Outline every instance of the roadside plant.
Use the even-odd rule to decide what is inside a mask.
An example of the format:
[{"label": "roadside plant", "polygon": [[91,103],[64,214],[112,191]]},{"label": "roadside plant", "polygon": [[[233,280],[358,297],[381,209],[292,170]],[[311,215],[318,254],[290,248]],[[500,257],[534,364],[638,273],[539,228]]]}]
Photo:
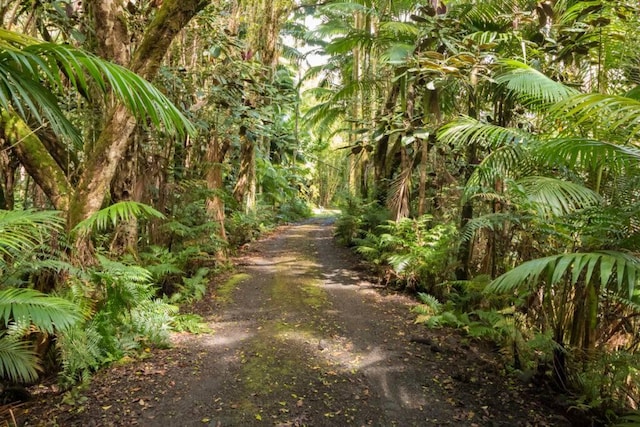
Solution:
[{"label": "roadside plant", "polygon": [[433,293],[438,291],[437,284],[452,279],[453,269],[453,251],[456,232],[454,224],[434,224],[432,215],[425,215],[415,219],[405,218],[395,221],[390,221],[377,227],[375,232],[370,232],[362,239],[355,239],[356,250],[375,264],[386,266],[387,271],[385,275],[389,284],[418,291]]},{"label": "roadside plant", "polygon": [[[52,234],[60,232],[63,224],[58,211],[17,211],[0,211],[0,271],[2,279],[0,283],[0,380],[21,383],[34,382],[42,368],[42,358],[48,349],[50,338],[56,334],[70,329],[81,319],[79,307],[69,300],[45,294],[29,287],[33,285],[30,280],[33,269],[29,267],[42,246],[51,238]],[[46,258],[37,264],[51,268],[60,267],[64,262],[46,264]]]}]

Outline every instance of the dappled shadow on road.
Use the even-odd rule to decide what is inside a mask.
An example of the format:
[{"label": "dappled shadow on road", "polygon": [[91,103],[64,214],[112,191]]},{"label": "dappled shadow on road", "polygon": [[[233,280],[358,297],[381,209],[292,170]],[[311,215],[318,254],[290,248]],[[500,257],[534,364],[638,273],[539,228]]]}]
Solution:
[{"label": "dappled shadow on road", "polygon": [[[384,294],[362,276],[350,251],[336,245],[332,237],[331,219],[316,219],[284,228],[269,238],[251,245],[238,260],[239,270],[232,287],[222,284],[192,308],[205,316],[212,333],[174,335],[174,348],[153,352],[147,359],[115,367],[97,375],[80,408],[62,403],[49,425],[126,426],[136,424],[148,426],[311,426],[372,425],[376,426],[479,425],[508,426],[563,425],[562,421],[516,386],[499,375],[499,367],[477,343],[461,341],[458,335],[449,331],[430,331],[414,323],[410,311],[414,301],[402,295]],[[428,345],[413,343],[415,336]]]},{"label": "dappled shadow on road", "polygon": [[[316,336],[321,343],[316,350],[315,355],[340,368],[343,373],[359,372],[365,376],[370,385],[372,399],[376,400],[375,405],[383,409],[382,421],[377,425],[397,422],[404,425],[446,424],[473,425],[488,423],[495,425],[545,425],[551,421],[555,425],[562,425],[563,421],[534,401],[525,401],[531,397],[499,374],[500,368],[491,354],[487,353],[480,344],[461,340],[457,332],[428,330],[414,323],[410,311],[415,302],[405,296],[394,294],[381,294],[372,283],[362,278],[349,251],[336,245],[332,235],[332,229],[322,222],[310,223],[300,227],[291,243],[295,246],[299,235],[306,246],[313,241],[315,258],[315,273],[319,279],[318,286],[328,293],[330,303],[324,310],[323,317],[325,322],[336,327]],[[428,345],[412,342],[412,338],[421,338],[417,340]]]}]

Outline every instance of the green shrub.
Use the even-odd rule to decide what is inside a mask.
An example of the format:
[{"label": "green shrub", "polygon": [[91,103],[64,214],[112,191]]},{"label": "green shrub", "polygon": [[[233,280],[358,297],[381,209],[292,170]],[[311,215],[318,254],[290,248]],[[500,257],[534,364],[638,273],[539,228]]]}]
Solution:
[{"label": "green shrub", "polygon": [[376,202],[365,204],[358,200],[351,198],[347,200],[346,205],[342,207],[342,213],[336,221],[335,228],[335,235],[340,242],[348,246],[353,246],[358,238],[362,238],[369,232],[373,232],[377,227],[390,219],[390,214],[387,209],[382,207]]},{"label": "green shrub", "polygon": [[451,279],[453,274],[456,228],[451,224],[441,224],[433,225],[431,216],[426,215],[416,219],[405,218],[398,221],[389,221],[385,224],[378,226],[375,232],[367,232],[364,238],[353,238],[354,242],[357,246],[357,251],[372,263],[387,269],[386,275],[389,283],[394,283],[401,287],[432,293],[439,293],[438,284]]},{"label": "green shrub", "polygon": [[312,211],[310,207],[306,201],[302,199],[298,198],[294,198],[283,203],[278,207],[278,211],[277,218],[279,222],[291,222],[310,217],[312,215]]},{"label": "green shrub", "polygon": [[260,234],[273,227],[276,223],[276,217],[272,209],[267,207],[258,207],[255,212],[248,213],[240,212],[234,212],[227,217],[225,225],[227,229],[227,233],[229,240],[230,247],[238,247],[257,239]]}]

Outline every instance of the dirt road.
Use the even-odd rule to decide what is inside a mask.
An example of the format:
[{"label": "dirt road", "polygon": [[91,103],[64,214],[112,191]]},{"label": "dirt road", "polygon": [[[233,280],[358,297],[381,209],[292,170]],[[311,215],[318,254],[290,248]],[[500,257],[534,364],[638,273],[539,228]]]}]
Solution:
[{"label": "dirt road", "polygon": [[113,367],[98,374],[87,391],[75,397],[74,406],[51,400],[46,408],[33,405],[27,416],[27,425],[94,426],[274,426],[429,426],[491,426],[566,425],[566,421],[544,406],[532,387],[504,378],[493,356],[452,331],[431,331],[413,323],[410,298],[382,294],[360,276],[351,252],[334,244],[329,220],[318,219],[283,228],[269,238],[254,244],[238,262],[238,272],[193,309],[205,314],[212,330],[210,334],[176,335],[174,348],[154,352],[147,359]]}]

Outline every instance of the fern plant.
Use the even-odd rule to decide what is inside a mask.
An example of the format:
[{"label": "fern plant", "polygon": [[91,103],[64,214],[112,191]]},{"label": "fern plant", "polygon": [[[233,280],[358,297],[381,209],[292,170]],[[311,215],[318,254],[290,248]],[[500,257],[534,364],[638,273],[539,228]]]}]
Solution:
[{"label": "fern plant", "polygon": [[453,240],[456,234],[453,224],[444,224],[432,225],[432,216],[426,215],[416,219],[403,218],[397,221],[389,221],[385,224],[378,226],[376,232],[368,232],[364,238],[353,240],[357,245],[356,250],[375,265],[388,266],[388,278],[395,277],[394,281],[404,286],[421,291],[436,292],[436,284],[450,279],[452,271],[452,256]]},{"label": "fern plant", "polygon": [[177,312],[177,308],[157,297],[157,290],[153,282],[153,276],[148,270],[136,265],[129,265],[99,256],[100,265],[89,272],[89,278],[96,285],[97,291],[101,294],[95,314],[89,323],[100,336],[100,346],[104,352],[104,360],[113,360],[140,349],[144,345],[169,346],[169,334],[173,317]]},{"label": "fern plant", "polygon": [[207,276],[210,270],[205,267],[198,269],[194,275],[190,277],[183,277],[182,280],[183,284],[179,286],[177,292],[172,295],[170,299],[173,303],[180,302],[191,302],[201,300],[207,291],[209,282]]}]

